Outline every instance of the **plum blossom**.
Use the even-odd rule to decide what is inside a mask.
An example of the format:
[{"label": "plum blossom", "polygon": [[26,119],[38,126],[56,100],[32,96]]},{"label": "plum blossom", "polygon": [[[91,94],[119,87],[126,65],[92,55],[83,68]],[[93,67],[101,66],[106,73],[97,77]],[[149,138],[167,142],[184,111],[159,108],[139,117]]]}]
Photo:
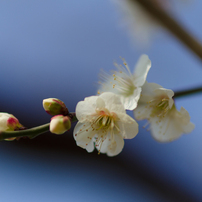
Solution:
[{"label": "plum blossom", "polygon": [[88,97],[78,103],[76,107],[76,114],[78,122],[74,129],[74,138],[76,141],[77,145],[85,149],[89,152],[92,152],[96,146],[98,153],[105,153],[109,156],[114,156],[120,153],[124,146],[124,139],[129,139],[133,138],[137,135],[138,131],[138,125],[136,121],[128,115],[127,115],[119,96],[114,94],[115,93],[107,92],[98,96],[94,96]]},{"label": "plum blossom", "polygon": [[141,97],[138,103],[138,107],[134,111],[135,119],[140,120],[147,119],[150,124],[150,128],[153,138],[160,142],[169,142],[174,140],[180,137],[184,133],[189,133],[195,128],[194,124],[190,122],[190,117],[188,112],[182,107],[181,107],[180,111],[177,110],[173,99],[174,93],[172,90],[166,89],[159,85],[158,84],[145,82],[144,87],[143,85]]},{"label": "plum blossom", "polygon": [[151,62],[148,57],[147,55],[142,55],[139,59],[135,67],[134,72],[132,74],[125,60],[123,58],[123,62],[124,66],[116,64],[115,62],[115,66],[117,67],[117,71],[113,71],[113,74],[111,75],[103,72],[100,76],[102,81],[100,81],[101,86],[99,90],[98,89],[98,94],[102,93],[103,92],[112,92],[119,95],[123,104],[124,104],[125,109],[129,110],[133,110],[137,107],[137,103],[140,97],[141,89],[143,84],[145,83],[148,72],[151,67]]}]

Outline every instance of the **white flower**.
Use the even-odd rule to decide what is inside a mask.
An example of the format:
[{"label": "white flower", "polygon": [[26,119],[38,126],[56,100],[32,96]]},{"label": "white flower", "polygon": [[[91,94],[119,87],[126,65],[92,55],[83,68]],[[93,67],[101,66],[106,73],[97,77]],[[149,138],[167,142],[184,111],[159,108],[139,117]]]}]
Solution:
[{"label": "white flower", "polygon": [[174,140],[180,137],[184,133],[189,133],[195,128],[194,124],[190,122],[190,118],[189,114],[182,106],[179,112],[175,106],[174,101],[172,97],[174,96],[174,91],[166,89],[159,85],[154,83],[149,83],[145,82],[144,87],[143,85],[141,97],[138,103],[138,107],[134,110],[134,114],[137,120],[141,120],[146,119],[150,122],[150,128],[152,135],[157,141],[162,142],[169,142]]},{"label": "white flower", "polygon": [[74,129],[74,137],[76,141],[77,145],[85,149],[89,152],[92,152],[94,149],[94,143],[99,152],[106,153],[109,156],[114,156],[118,154],[122,151],[124,144],[124,139],[129,139],[133,138],[137,135],[138,131],[138,125],[135,120],[126,114],[124,107],[121,102],[119,96],[109,92],[101,94],[100,96],[94,96],[88,97],[78,103],[76,107],[76,115],[79,122],[77,124]]},{"label": "white flower", "polygon": [[120,95],[122,103],[124,104],[125,109],[129,110],[133,110],[137,107],[137,103],[140,97],[141,89],[146,80],[147,75],[149,70],[151,66],[151,62],[148,57],[147,55],[142,55],[139,59],[135,67],[133,75],[131,72],[127,64],[123,58],[123,61],[124,67],[115,63],[116,68],[117,66],[117,71],[113,71],[113,75],[110,75],[105,73],[101,74],[101,79],[104,81],[99,83],[103,84],[102,85],[100,89],[98,90],[98,94],[104,92],[112,92],[116,94]]}]

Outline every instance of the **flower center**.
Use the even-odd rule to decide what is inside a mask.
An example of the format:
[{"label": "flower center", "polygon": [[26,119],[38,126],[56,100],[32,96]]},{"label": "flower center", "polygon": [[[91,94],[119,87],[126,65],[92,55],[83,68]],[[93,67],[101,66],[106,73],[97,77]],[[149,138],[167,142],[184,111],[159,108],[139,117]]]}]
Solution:
[{"label": "flower center", "polygon": [[92,124],[91,125],[93,129],[98,131],[101,130],[107,131],[109,129],[113,129],[115,125],[115,122],[118,118],[116,114],[117,113],[112,112],[110,113],[108,109],[105,108],[101,110],[96,110],[96,114],[92,115],[94,116],[92,120]]},{"label": "flower center", "polygon": [[169,98],[162,98],[159,100],[160,99],[156,100],[157,99],[152,100],[149,102],[150,104],[149,106],[153,108],[150,115],[151,117],[155,117],[156,116],[160,118],[161,119],[165,117],[170,110],[169,103]]},{"label": "flower center", "polygon": [[134,91],[137,87],[135,86],[133,82],[135,79],[133,74],[131,73],[129,68],[125,60],[123,58],[123,62],[124,66],[120,65],[119,65],[116,63],[114,63],[118,70],[117,71],[113,71],[113,75],[108,75],[108,74],[103,72],[100,76],[104,83],[100,82],[100,85],[101,83],[103,87],[100,92],[99,90],[98,93],[99,94],[106,91],[110,91],[120,95],[124,97],[128,97],[132,95],[133,95]]},{"label": "flower center", "polygon": [[114,78],[113,88],[117,89],[118,93],[123,96],[126,97],[131,96],[129,95],[133,95],[133,93],[136,88],[133,83],[133,82],[130,77],[121,71],[119,72],[114,72],[113,76]]},{"label": "flower center", "polygon": [[91,126],[94,132],[95,129],[97,135],[95,138],[95,146],[99,147],[98,148],[98,152],[99,154],[101,149],[103,141],[108,137],[112,145],[115,141],[114,140],[114,130],[119,131],[120,131],[119,127],[116,124],[116,120],[117,122],[118,118],[117,114],[113,112],[109,112],[109,110],[105,108],[101,110],[96,110],[96,114],[93,115],[93,118],[91,122]]}]

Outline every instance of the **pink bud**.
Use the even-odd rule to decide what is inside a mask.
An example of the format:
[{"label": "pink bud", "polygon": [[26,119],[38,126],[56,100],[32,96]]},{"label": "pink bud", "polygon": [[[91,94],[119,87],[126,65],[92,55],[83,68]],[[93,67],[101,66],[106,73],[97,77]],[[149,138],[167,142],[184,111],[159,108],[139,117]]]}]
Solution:
[{"label": "pink bud", "polygon": [[[21,127],[23,126],[19,123],[19,122],[17,118],[11,114],[5,113],[0,113],[0,131],[13,131],[19,129]],[[16,138],[7,138],[9,139],[5,139],[8,140],[13,140]]]},{"label": "pink bud", "polygon": [[71,128],[71,119],[67,116],[59,115],[57,115],[51,118],[50,127],[50,132],[56,134],[62,134]]},{"label": "pink bud", "polygon": [[7,123],[7,125],[9,128],[14,130],[19,127],[20,123],[19,123],[18,119],[13,116],[13,117],[8,118]]},{"label": "pink bud", "polygon": [[49,99],[44,99],[43,102],[43,107],[47,113],[53,116],[61,114],[62,115],[67,115],[69,113],[68,110],[65,105],[61,100],[54,98],[47,98]]}]

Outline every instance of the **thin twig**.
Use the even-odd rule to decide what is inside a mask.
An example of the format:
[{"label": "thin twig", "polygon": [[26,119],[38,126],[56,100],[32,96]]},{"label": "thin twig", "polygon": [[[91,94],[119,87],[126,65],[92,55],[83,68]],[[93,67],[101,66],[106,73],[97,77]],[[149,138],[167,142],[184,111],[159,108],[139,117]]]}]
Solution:
[{"label": "thin twig", "polygon": [[[32,139],[33,138],[39,135],[49,131],[49,127],[50,123],[48,123],[43,125],[42,125],[28,129],[21,130],[15,131],[4,131],[0,132],[0,141],[11,138],[16,137],[28,137]],[[78,121],[76,116],[75,112],[72,112],[67,115],[71,118],[71,122],[76,122]]]},{"label": "thin twig", "polygon": [[175,98],[189,95],[197,93],[202,93],[202,87],[200,86],[201,87],[193,88],[188,90],[180,91],[175,92],[174,97]]},{"label": "thin twig", "polygon": [[30,136],[39,135],[41,134],[49,131],[49,123],[39,126],[29,129],[16,131],[4,131],[0,132],[0,141],[6,139],[16,137],[21,137]]}]

